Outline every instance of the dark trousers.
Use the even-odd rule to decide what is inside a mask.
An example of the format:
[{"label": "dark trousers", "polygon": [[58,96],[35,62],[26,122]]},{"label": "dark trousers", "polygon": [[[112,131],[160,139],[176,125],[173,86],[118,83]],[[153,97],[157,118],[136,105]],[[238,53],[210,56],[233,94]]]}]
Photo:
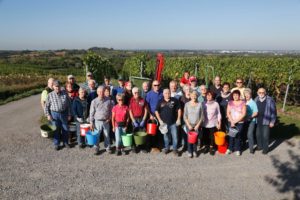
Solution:
[{"label": "dark trousers", "polygon": [[241,137],[243,132],[243,128],[244,124],[243,123],[240,123],[236,124],[236,126],[239,131],[236,135],[237,136],[233,137],[229,136],[229,150],[232,151],[241,151]]},{"label": "dark trousers", "polygon": [[[216,127],[211,127],[213,128],[203,128],[203,140],[205,145],[215,146],[214,135],[214,134],[216,131]],[[201,141],[201,138],[200,139]]]},{"label": "dark trousers", "polygon": [[258,148],[263,149],[263,152],[266,153],[268,152],[269,138],[270,133],[270,129],[268,125],[264,125],[258,124],[256,130],[256,134],[257,144]]}]

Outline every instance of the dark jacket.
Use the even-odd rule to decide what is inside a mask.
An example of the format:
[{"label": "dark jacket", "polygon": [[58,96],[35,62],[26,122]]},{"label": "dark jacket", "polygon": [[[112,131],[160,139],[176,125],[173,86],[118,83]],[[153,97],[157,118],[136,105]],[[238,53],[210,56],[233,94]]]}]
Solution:
[{"label": "dark jacket", "polygon": [[84,101],[86,105],[85,106],[82,104],[82,100],[79,99],[79,97],[76,97],[73,102],[72,107],[73,115],[76,117],[85,119],[88,117],[83,115],[85,114],[84,113],[86,114],[84,115],[88,115],[88,114],[87,110],[84,109],[87,109],[87,100]]},{"label": "dark jacket", "polygon": [[[272,97],[268,96],[267,95],[265,102],[266,100],[266,105],[265,112],[263,113],[258,113],[258,115],[264,114],[263,121],[263,125],[270,125],[270,123],[271,123],[275,124],[277,117],[277,113],[276,106],[275,102]],[[259,98],[258,96],[255,99],[256,104],[259,100]]]}]

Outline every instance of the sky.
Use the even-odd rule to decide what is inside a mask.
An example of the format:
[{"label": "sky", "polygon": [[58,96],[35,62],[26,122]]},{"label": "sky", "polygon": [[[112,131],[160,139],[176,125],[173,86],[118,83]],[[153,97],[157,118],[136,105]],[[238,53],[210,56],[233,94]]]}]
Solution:
[{"label": "sky", "polygon": [[213,49],[240,50],[300,50],[300,0],[27,0],[0,0],[0,50],[23,50],[74,49],[85,49],[96,46],[118,49],[176,49],[209,50]]}]

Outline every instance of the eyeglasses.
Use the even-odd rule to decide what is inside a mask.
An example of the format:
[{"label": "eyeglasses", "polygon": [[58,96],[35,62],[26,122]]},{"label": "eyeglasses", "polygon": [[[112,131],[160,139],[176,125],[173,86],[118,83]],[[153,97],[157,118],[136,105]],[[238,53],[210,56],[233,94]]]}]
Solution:
[{"label": "eyeglasses", "polygon": [[118,101],[123,101],[123,99],[118,99]]},{"label": "eyeglasses", "polygon": [[138,94],[138,92],[134,92],[133,94]]},{"label": "eyeglasses", "polygon": [[243,82],[236,82],[237,84],[241,84]]},{"label": "eyeglasses", "polygon": [[152,85],[155,87],[159,87],[161,85],[157,84],[159,85]]},{"label": "eyeglasses", "polygon": [[258,92],[258,94],[265,94],[265,92]]}]

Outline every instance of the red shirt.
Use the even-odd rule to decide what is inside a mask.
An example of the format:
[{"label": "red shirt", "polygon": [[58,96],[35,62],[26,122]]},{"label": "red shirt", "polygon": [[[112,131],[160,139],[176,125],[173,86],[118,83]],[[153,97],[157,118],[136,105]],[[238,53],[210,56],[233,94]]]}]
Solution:
[{"label": "red shirt", "polygon": [[144,116],[144,112],[146,104],[145,100],[142,98],[138,98],[138,100],[136,100],[136,99],[132,97],[130,100],[129,106],[129,110],[131,110],[134,117],[135,118],[140,118]]},{"label": "red shirt", "polygon": [[117,122],[126,122],[127,118],[125,118],[129,115],[127,115],[128,111],[128,106],[124,105],[120,106],[119,105],[115,105],[112,110],[112,111],[115,115],[115,126],[117,126]]},{"label": "red shirt", "polygon": [[187,79],[184,77],[182,77],[180,81],[180,83],[181,83],[185,84],[190,85],[190,83],[189,79]]}]

